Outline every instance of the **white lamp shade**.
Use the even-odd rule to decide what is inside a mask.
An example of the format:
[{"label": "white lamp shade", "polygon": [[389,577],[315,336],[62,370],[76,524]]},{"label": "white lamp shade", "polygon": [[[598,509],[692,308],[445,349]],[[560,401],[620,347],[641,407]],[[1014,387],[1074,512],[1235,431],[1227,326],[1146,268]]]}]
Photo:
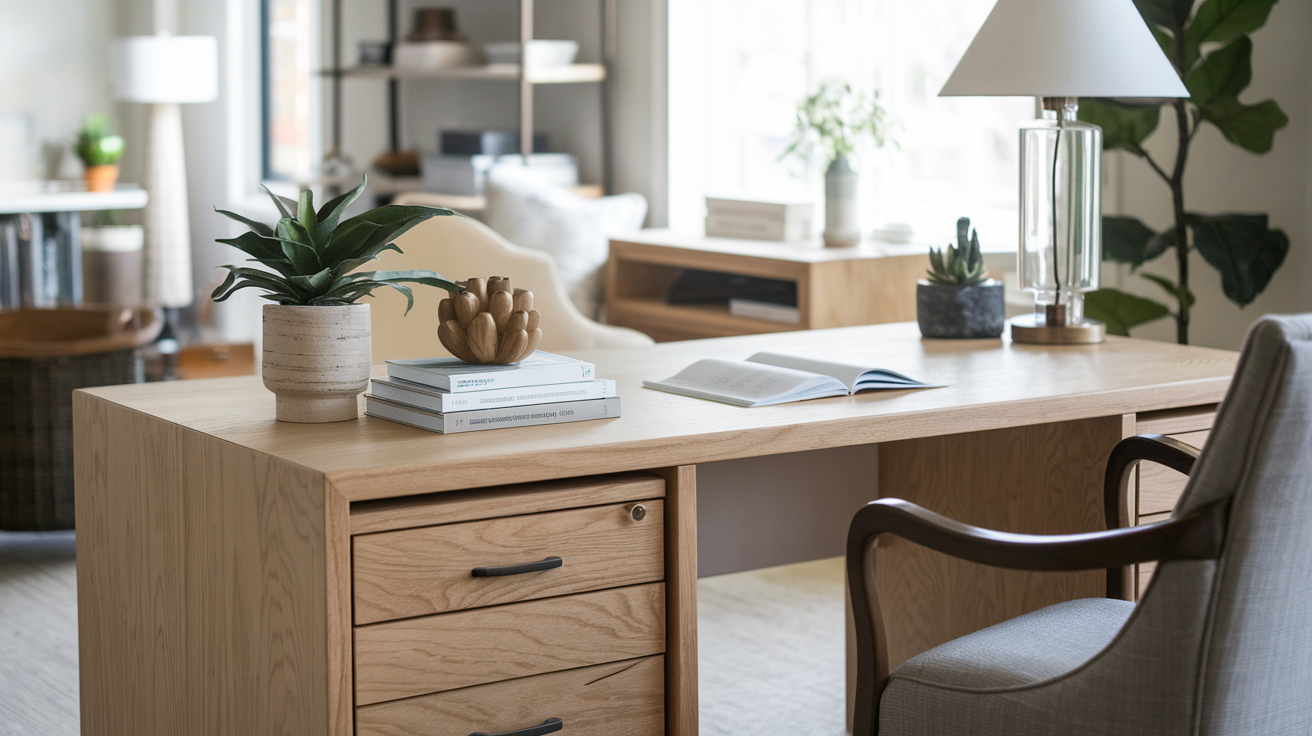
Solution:
[{"label": "white lamp shade", "polygon": [[115,39],[112,49],[112,77],[114,84],[114,97],[120,100],[143,103],[196,103],[214,101],[218,91],[216,38],[207,36],[175,36],[162,34],[151,36],[137,36]]},{"label": "white lamp shade", "polygon": [[1189,97],[1187,90],[1131,0],[999,0],[943,88],[939,96],[1143,97]]}]

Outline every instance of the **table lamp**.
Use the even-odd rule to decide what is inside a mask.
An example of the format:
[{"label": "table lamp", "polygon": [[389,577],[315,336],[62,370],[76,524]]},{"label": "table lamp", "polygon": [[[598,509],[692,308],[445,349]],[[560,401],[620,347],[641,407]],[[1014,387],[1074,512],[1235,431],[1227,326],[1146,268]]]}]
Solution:
[{"label": "table lamp", "polygon": [[1040,96],[1042,116],[1020,129],[1020,235],[1018,264],[1021,287],[1035,294],[1035,313],[1011,320],[1012,341],[1031,343],[1096,343],[1105,339],[1105,324],[1084,318],[1084,293],[1099,289],[1101,253],[1100,169],[1103,131],[1097,126],[1076,120],[1078,97],[1186,97],[1190,95],[1131,0],[999,0],[941,91],[940,96]]},{"label": "table lamp", "polygon": [[146,166],[144,182],[150,197],[144,212],[144,294],[146,303],[169,311],[190,305],[194,301],[185,161],[180,104],[213,101],[217,96],[217,44],[215,38],[204,36],[177,36],[163,33],[150,36],[138,36],[115,39],[112,50],[112,76],[116,100],[151,104]]}]

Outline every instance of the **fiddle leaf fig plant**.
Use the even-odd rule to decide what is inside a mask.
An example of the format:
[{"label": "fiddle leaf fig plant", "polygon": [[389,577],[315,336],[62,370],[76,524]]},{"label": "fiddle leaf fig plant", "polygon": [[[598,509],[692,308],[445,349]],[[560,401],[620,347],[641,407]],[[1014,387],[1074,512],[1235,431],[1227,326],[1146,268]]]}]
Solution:
[{"label": "fiddle leaf fig plant", "polygon": [[1288,252],[1290,240],[1282,230],[1270,228],[1266,214],[1206,214],[1187,210],[1184,201],[1184,176],[1191,144],[1203,125],[1213,125],[1229,142],[1258,155],[1271,150],[1275,133],[1289,121],[1274,99],[1249,105],[1237,99],[1252,81],[1252,41],[1249,34],[1263,26],[1277,0],[1204,0],[1194,12],[1192,0],[1133,0],[1184,83],[1191,97],[1166,101],[1174,113],[1178,141],[1174,161],[1169,168],[1162,166],[1142,145],[1158,127],[1163,104],[1132,105],[1120,100],[1087,97],[1080,102],[1079,119],[1102,126],[1106,150],[1121,149],[1141,158],[1166,184],[1172,193],[1174,224],[1168,231],[1156,232],[1134,217],[1103,217],[1103,258],[1129,265],[1133,270],[1169,252],[1176,256],[1175,280],[1141,273],[1165,292],[1176,308],[1109,288],[1091,293],[1085,301],[1088,316],[1107,322],[1109,333],[1127,334],[1130,327],[1170,315],[1175,318],[1178,343],[1188,343],[1191,310],[1197,299],[1190,287],[1189,255],[1195,248],[1205,261],[1220,272],[1224,295],[1242,308],[1253,301],[1266,287]]},{"label": "fiddle leaf fig plant", "polygon": [[216,211],[251,228],[238,237],[218,240],[252,256],[249,260],[273,270],[227,265],[228,277],[211,293],[214,301],[223,301],[241,288],[263,288],[263,298],[285,305],[326,306],[350,304],[382,287],[394,288],[407,297],[407,313],[413,305],[413,292],[407,284],[419,284],[445,289],[454,297],[462,288],[441,275],[429,270],[353,272],[387,250],[401,251],[392,241],[414,226],[433,217],[454,215],[451,210],[414,205],[387,205],[341,221],[343,214],[364,190],[366,179],[359,186],[314,210],[312,191],[304,189],[296,201],[268,192],[282,216],[273,227],[221,209]]}]

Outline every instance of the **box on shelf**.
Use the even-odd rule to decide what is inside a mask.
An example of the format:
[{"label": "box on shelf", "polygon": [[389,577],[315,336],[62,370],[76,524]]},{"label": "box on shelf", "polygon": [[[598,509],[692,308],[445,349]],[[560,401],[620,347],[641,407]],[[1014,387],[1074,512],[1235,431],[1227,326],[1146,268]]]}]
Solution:
[{"label": "box on shelf", "polygon": [[814,205],[808,202],[748,200],[707,197],[706,236],[711,237],[780,241],[804,241],[811,239],[814,214]]},{"label": "box on shelf", "polygon": [[[469,156],[482,155],[499,156],[509,154],[518,154],[520,150],[519,134],[511,131],[495,130],[472,131],[442,130],[439,134],[438,149],[440,154],[446,156]],[[546,153],[548,149],[548,141],[546,133],[535,133],[533,137],[533,153]]]},{"label": "box on shelf", "polygon": [[[422,166],[422,188],[427,191],[466,196],[482,196],[488,173],[495,168],[505,167],[522,168],[524,164],[523,157],[518,154],[498,156],[479,155],[475,156],[443,156],[439,154],[425,154]],[[579,181],[577,161],[572,155],[560,153],[533,154],[529,158],[529,165],[537,175],[545,181],[565,187],[575,187]]]},{"label": "box on shelf", "polygon": [[[579,50],[579,42],[571,40],[559,40],[536,39],[529,41],[527,49],[528,67],[544,66],[560,66],[572,64],[576,58]],[[492,42],[483,44],[484,54],[489,64],[519,64],[521,54],[521,43],[513,42]]]}]

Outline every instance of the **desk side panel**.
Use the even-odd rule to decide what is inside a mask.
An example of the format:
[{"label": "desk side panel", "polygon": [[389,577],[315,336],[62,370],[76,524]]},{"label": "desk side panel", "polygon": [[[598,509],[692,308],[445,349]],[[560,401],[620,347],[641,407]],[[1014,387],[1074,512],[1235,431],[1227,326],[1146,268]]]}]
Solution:
[{"label": "desk side panel", "polygon": [[[996,530],[1034,534],[1064,534],[1104,530],[1103,479],[1107,457],[1126,431],[1126,420],[1119,416],[894,442],[880,446],[879,496],[906,499],[955,520]],[[880,540],[876,560],[877,584],[890,644],[889,667],[894,667],[914,655],[958,637],[1051,604],[1080,598],[1105,596],[1105,571],[1033,572],[1001,569],[963,561],[887,535]]]},{"label": "desk side panel", "polygon": [[329,732],[324,483],[322,475],[79,392],[74,401],[80,675],[82,733],[88,736],[158,736]]}]

